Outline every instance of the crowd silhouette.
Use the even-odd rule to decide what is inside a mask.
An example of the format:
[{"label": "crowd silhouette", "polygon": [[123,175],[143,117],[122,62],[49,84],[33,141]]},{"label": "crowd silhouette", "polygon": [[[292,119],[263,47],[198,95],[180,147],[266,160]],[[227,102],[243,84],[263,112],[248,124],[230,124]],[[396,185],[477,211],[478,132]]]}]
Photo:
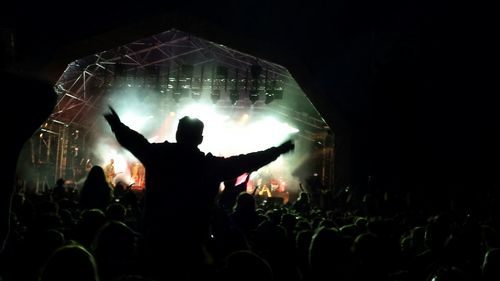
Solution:
[{"label": "crowd silhouette", "polygon": [[[248,193],[237,186],[227,184],[229,200],[224,199],[219,189],[219,182],[234,182],[235,178],[245,173],[250,173],[294,149],[294,143],[290,140],[265,150],[226,158],[206,154],[198,149],[203,140],[204,122],[195,118],[185,117],[180,119],[176,135],[177,142],[150,143],[142,135],[123,124],[113,107],[104,115],[119,143],[137,157],[146,168],[146,187],[143,195],[124,188],[115,191],[107,182],[103,168],[95,165],[89,170],[81,187],[69,189],[61,177],[50,188],[40,191],[30,187],[27,180],[4,190],[2,232],[5,243],[0,255],[0,277],[3,281],[26,280],[138,281],[191,280],[217,279],[222,280],[332,280],[355,281],[369,279],[395,281],[500,280],[500,219],[495,209],[478,211],[461,209],[452,204],[433,210],[419,208],[408,201],[391,210],[390,196],[365,195],[362,201],[353,203],[347,188],[328,200],[331,204],[316,204],[305,188],[297,200],[277,206],[257,204],[255,193]],[[27,133],[18,135],[20,142],[28,137]],[[43,122],[44,113],[36,120]]]}]

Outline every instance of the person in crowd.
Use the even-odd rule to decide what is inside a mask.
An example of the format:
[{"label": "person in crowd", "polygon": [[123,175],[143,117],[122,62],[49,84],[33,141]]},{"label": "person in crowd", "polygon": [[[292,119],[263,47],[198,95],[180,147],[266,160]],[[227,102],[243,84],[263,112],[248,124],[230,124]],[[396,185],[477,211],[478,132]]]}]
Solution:
[{"label": "person in crowd", "polygon": [[81,189],[80,194],[80,199],[79,201],[81,210],[86,210],[96,208],[104,211],[108,205],[111,201],[112,197],[112,189],[106,179],[104,171],[101,167],[96,165],[92,167]]},{"label": "person in crowd", "polygon": [[197,147],[203,142],[204,123],[199,119],[186,116],[179,120],[176,135],[176,142],[151,143],[142,135],[123,124],[115,110],[110,106],[108,112],[103,115],[113,131],[118,142],[129,151],[144,165],[146,172],[146,186],[143,229],[146,246],[146,260],[152,274],[159,278],[172,277],[180,279],[196,279],[195,275],[203,272],[195,267],[210,264],[204,246],[209,236],[209,227],[210,215],[215,205],[215,198],[219,191],[220,182],[238,177],[244,173],[254,171],[276,159],[281,155],[294,149],[293,141],[289,140],[276,147],[272,147],[265,150],[226,158],[214,156],[210,153],[206,154]]},{"label": "person in crowd", "polygon": [[114,159],[110,159],[109,163],[104,166],[104,170],[106,177],[107,182],[112,186],[114,186],[114,182],[113,182],[116,175],[114,163]]},{"label": "person in crowd", "polygon": [[244,233],[246,237],[249,237],[251,232],[256,229],[259,223],[261,222],[256,209],[257,205],[254,196],[246,192],[241,192],[238,196],[233,211],[229,216],[230,219],[234,226],[240,230]]},{"label": "person in crowd", "polygon": [[66,187],[65,185],[65,181],[63,178],[59,178],[58,180],[57,178],[56,184],[51,191],[51,195],[52,195],[54,201],[57,201],[66,197],[67,193]]},{"label": "person in crowd", "polygon": [[71,280],[78,281],[99,281],[98,273],[95,258],[90,252],[80,245],[76,244],[72,245],[68,245],[58,248],[49,258],[43,267],[37,281]]}]

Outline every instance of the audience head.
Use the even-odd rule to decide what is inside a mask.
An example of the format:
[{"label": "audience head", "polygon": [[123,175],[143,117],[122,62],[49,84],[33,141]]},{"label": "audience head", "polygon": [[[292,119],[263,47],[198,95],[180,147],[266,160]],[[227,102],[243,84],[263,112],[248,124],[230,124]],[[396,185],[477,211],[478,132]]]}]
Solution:
[{"label": "audience head", "polygon": [[432,281],[468,281],[469,279],[467,278],[465,273],[460,269],[456,267],[444,267],[444,266],[439,268],[433,273],[428,276],[427,280]]},{"label": "audience head", "polygon": [[242,192],[238,195],[237,199],[235,207],[234,205],[234,210],[237,211],[242,211],[246,212],[250,211],[254,212],[256,209],[256,202],[254,197],[246,192]]},{"label": "audience head", "polygon": [[484,260],[482,266],[482,273],[484,280],[488,281],[493,280],[500,280],[500,248],[494,248],[487,251],[484,257]]},{"label": "audience head", "polygon": [[109,204],[105,211],[105,215],[107,219],[112,220],[120,221],[124,221],[126,217],[127,212],[126,208],[122,205],[118,203]]},{"label": "audience head", "polygon": [[124,260],[131,259],[135,253],[136,247],[136,234],[133,230],[123,223],[118,221],[109,221],[98,230],[93,241],[92,247],[97,258],[111,258],[107,262],[116,262],[119,260]]},{"label": "audience head", "polygon": [[79,245],[68,245],[59,248],[51,255],[43,267],[38,279],[40,281],[68,280],[77,281],[99,281],[95,260],[91,253],[89,252],[83,247]]},{"label": "audience head", "polygon": [[64,186],[65,182],[66,181],[62,178],[58,178],[60,179],[57,179],[56,184],[58,186],[62,186],[60,187]]},{"label": "audience head", "polygon": [[93,166],[92,167],[87,176],[86,181],[95,182],[106,182],[106,178],[105,173],[102,167],[97,165]]},{"label": "audience head", "polygon": [[203,133],[204,125],[202,121],[196,118],[193,118],[186,116],[179,120],[179,122],[176,134],[176,139],[178,143],[185,144],[191,146],[196,146],[200,144],[203,140]]}]

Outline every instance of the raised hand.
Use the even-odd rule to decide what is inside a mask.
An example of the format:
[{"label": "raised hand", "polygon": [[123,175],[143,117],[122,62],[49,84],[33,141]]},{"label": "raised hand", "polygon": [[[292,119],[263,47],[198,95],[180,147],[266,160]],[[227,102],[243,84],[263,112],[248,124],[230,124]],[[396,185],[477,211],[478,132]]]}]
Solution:
[{"label": "raised hand", "polygon": [[286,141],[279,146],[278,147],[279,150],[282,154],[294,150],[295,146],[294,142],[291,139]]},{"label": "raised hand", "polygon": [[119,117],[115,110],[110,106],[108,106],[110,112],[106,113],[104,113],[104,117],[110,125],[112,127],[120,123],[121,122]]}]

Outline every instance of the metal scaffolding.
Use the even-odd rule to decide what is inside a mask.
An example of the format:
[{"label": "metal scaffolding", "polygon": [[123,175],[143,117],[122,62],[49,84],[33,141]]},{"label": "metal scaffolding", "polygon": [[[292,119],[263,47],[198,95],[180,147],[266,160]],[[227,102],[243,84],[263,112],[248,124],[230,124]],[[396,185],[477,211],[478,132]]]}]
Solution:
[{"label": "metal scaffolding", "polygon": [[[333,184],[333,142],[325,139],[333,137],[331,130],[286,68],[274,63],[192,35],[178,30],[173,29],[168,31],[71,62],[54,86],[58,99],[54,110],[49,119],[55,128],[54,132],[58,137],[56,142],[50,146],[54,154],[55,178],[71,176],[72,155],[84,146],[86,135],[92,130],[105,107],[107,95],[110,90],[122,87],[133,87],[154,92],[173,103],[185,97],[211,99],[219,107],[251,107],[257,110],[268,110],[278,114],[303,126],[299,136],[305,139],[324,144],[324,158],[322,177],[325,185]],[[81,131],[77,145],[72,137],[75,131]],[[252,100],[250,92],[257,94],[257,99]]]}]

